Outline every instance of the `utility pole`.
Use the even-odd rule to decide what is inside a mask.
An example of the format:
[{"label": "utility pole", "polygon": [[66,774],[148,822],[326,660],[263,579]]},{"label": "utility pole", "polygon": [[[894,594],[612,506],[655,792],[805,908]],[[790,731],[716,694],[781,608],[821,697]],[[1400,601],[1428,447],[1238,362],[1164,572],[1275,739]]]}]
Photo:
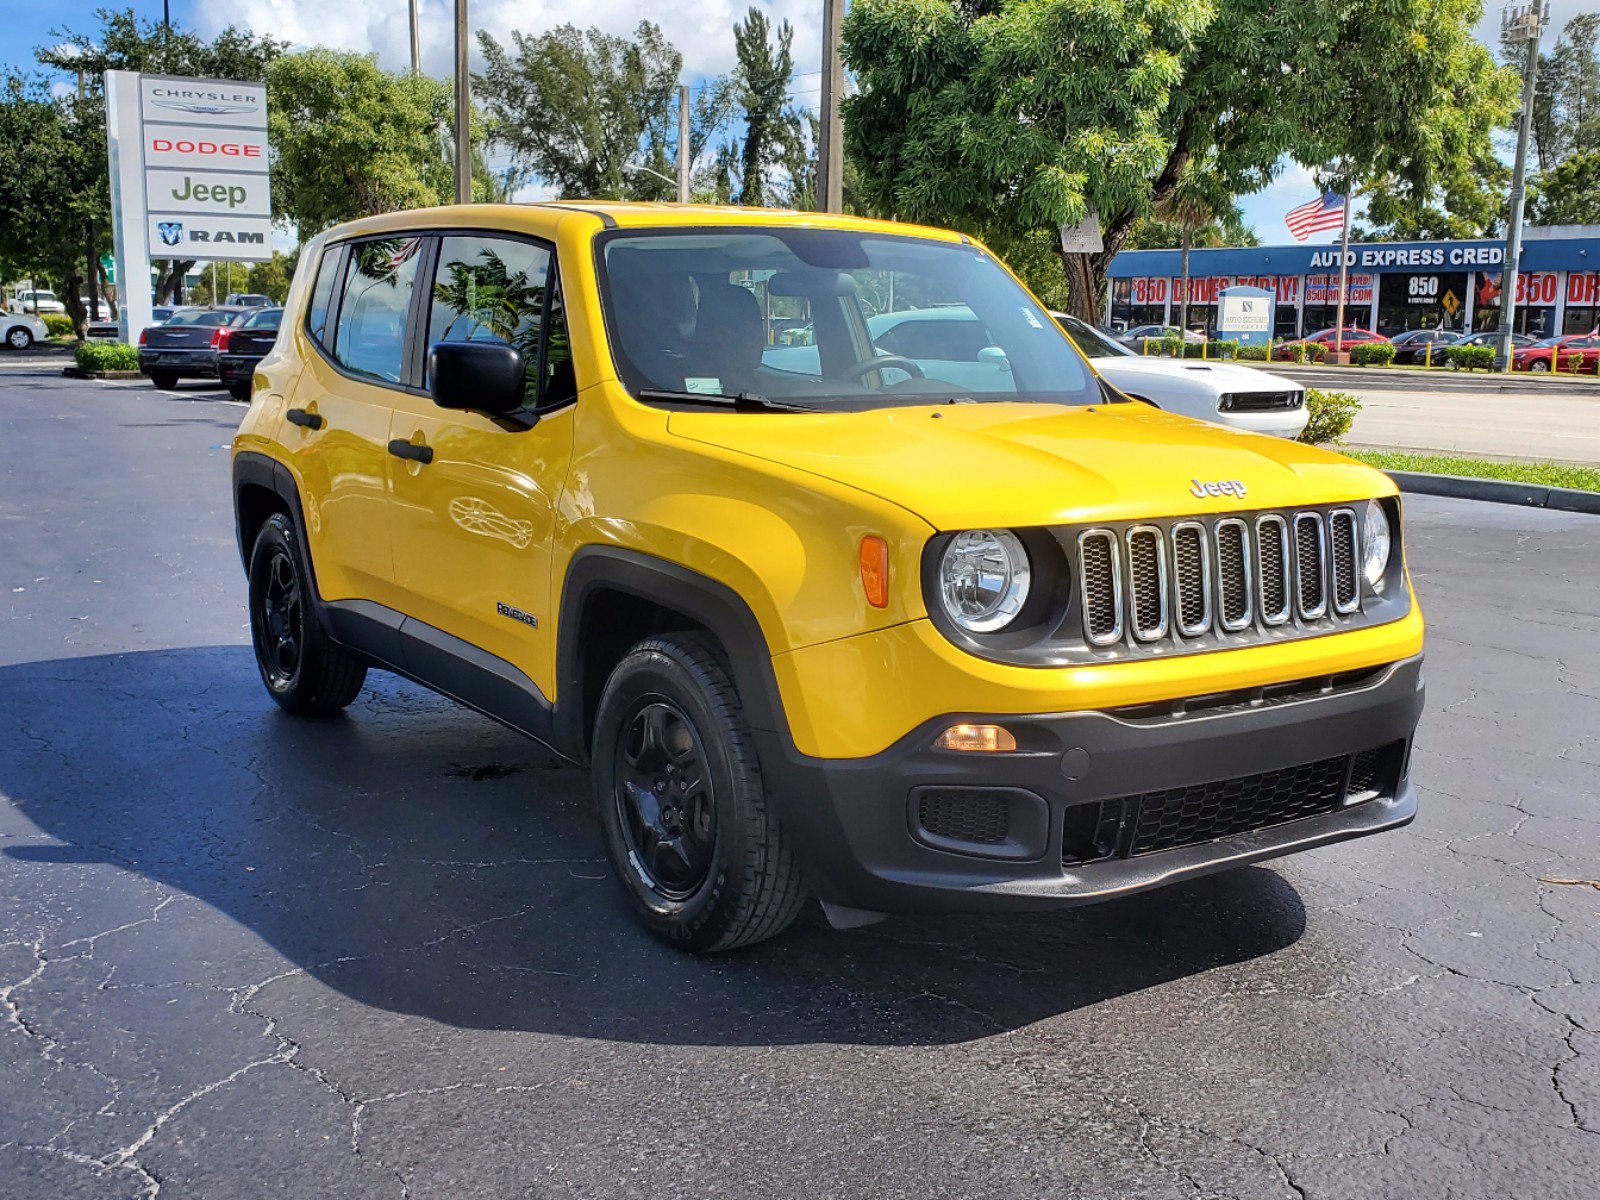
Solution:
[{"label": "utility pole", "polygon": [[456,0],[455,15],[455,69],[454,86],[455,108],[455,168],[456,202],[461,205],[471,203],[470,91],[468,33],[469,29],[468,0]]},{"label": "utility pole", "polygon": [[840,121],[840,101],[845,86],[840,48],[845,0],[824,0],[823,43],[820,104],[821,113],[816,204],[821,212],[842,213],[842,131]]},{"label": "utility pole", "polygon": [[[1509,373],[1514,364],[1512,335],[1516,310],[1516,292],[1524,215],[1526,161],[1531,132],[1540,42],[1545,26],[1544,0],[1532,0],[1531,5],[1508,7],[1503,14],[1503,30],[1509,38],[1526,40],[1527,49],[1523,74],[1523,87],[1514,170],[1510,196],[1510,212],[1502,277],[1496,366]],[[1552,367],[1558,367],[1558,349],[1552,352]]]},{"label": "utility pole", "polygon": [[409,27],[411,72],[414,77],[420,75],[419,13],[418,11],[419,0],[409,0]]},{"label": "utility pole", "polygon": [[690,200],[691,151],[690,140],[690,87],[680,84],[678,88],[678,142],[677,165],[677,199],[680,204],[687,204]]},{"label": "utility pole", "polygon": [[1340,245],[1340,263],[1335,328],[1335,356],[1343,353],[1342,331],[1344,327],[1347,292],[1349,248],[1353,185],[1353,178],[1347,178],[1344,183],[1342,230]]}]

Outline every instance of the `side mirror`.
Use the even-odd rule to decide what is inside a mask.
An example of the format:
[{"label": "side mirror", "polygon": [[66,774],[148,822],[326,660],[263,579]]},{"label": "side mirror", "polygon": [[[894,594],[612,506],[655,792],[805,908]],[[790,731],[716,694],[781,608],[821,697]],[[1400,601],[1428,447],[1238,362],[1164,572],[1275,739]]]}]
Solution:
[{"label": "side mirror", "polygon": [[527,377],[523,356],[513,346],[497,341],[435,342],[428,350],[427,369],[432,399],[441,408],[475,412],[494,418],[503,418],[520,413],[526,406]]}]

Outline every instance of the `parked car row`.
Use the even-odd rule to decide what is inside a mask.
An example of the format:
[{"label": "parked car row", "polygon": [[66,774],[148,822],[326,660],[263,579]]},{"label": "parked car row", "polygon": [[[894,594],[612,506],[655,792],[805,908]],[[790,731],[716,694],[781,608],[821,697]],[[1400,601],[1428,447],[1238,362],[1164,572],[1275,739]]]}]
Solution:
[{"label": "parked car row", "polygon": [[142,331],[139,340],[139,367],[159,389],[170,390],[185,378],[218,379],[235,399],[248,400],[255,364],[269,352],[275,342],[283,309],[276,307],[235,305],[215,307],[187,307],[169,311],[163,321]]}]

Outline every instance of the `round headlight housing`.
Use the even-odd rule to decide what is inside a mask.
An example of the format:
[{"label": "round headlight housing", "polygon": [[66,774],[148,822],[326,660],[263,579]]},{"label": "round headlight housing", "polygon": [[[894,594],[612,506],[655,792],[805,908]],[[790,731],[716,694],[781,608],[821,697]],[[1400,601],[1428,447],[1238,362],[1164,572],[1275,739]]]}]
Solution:
[{"label": "round headlight housing", "polygon": [[1369,500],[1366,505],[1363,518],[1362,547],[1362,563],[1363,575],[1367,583],[1374,591],[1381,592],[1384,588],[1392,547],[1391,526],[1382,506],[1378,502]]},{"label": "round headlight housing", "polygon": [[955,535],[943,552],[939,566],[940,598],[946,615],[960,628],[971,633],[992,633],[1010,625],[1025,604],[1031,585],[1031,570],[1028,556],[1019,538],[1006,530],[968,530]]}]

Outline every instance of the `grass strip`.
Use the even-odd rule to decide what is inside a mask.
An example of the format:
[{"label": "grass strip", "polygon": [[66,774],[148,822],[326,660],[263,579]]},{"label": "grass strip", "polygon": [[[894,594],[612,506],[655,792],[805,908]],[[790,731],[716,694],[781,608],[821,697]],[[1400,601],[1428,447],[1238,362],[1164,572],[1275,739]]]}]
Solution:
[{"label": "grass strip", "polygon": [[1600,468],[1551,463],[1502,462],[1463,456],[1422,454],[1399,451],[1345,450],[1345,454],[1380,469],[1470,477],[1600,492]]}]

